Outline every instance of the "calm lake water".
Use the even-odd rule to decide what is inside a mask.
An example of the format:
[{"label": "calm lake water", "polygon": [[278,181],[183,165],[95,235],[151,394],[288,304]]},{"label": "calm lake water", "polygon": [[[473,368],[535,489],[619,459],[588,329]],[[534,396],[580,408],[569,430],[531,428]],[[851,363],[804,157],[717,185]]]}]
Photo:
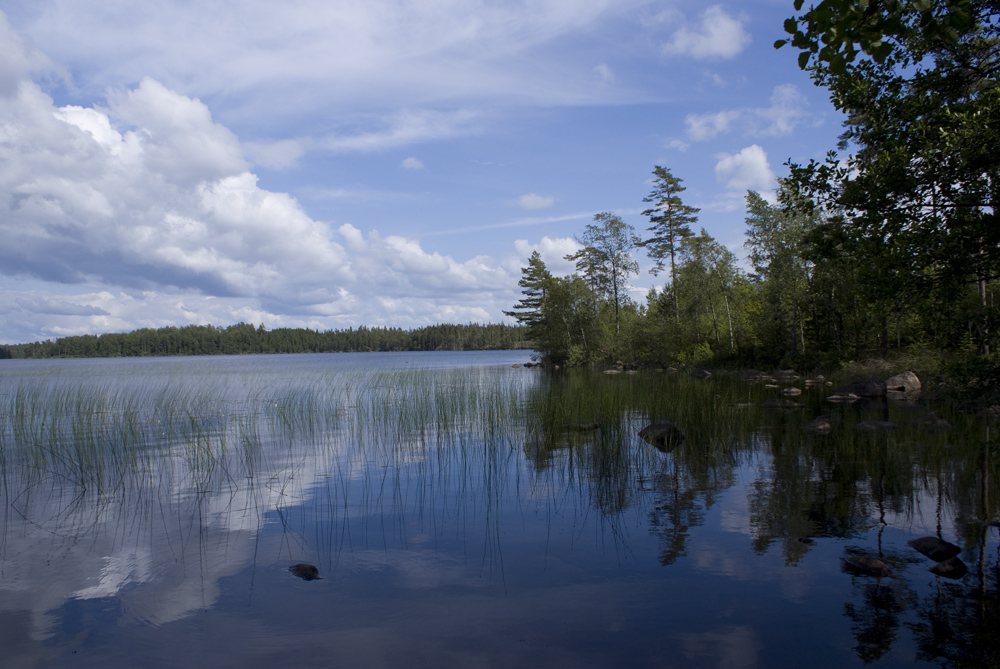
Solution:
[{"label": "calm lake water", "polygon": [[[780,391],[734,377],[699,380],[668,373],[551,372],[510,366],[529,360],[526,352],[355,354],[1,362],[0,370],[0,472],[4,510],[0,532],[0,667],[338,666],[811,667],[946,665],[987,666],[1000,662],[1000,617],[997,606],[998,540],[997,446],[986,421],[922,399],[836,404],[825,401],[832,389],[795,381],[802,409],[764,408]],[[948,579],[928,571],[936,564],[906,544],[925,535],[958,544],[967,575]],[[660,418],[674,421],[688,436],[681,444],[659,450],[638,437],[639,429]],[[892,575],[871,577],[848,565],[857,555],[880,558]],[[833,416],[831,434],[809,433],[804,425],[821,413]],[[304,580],[288,570],[297,563],[315,564],[321,579]],[[896,430],[870,432],[857,428],[863,420],[892,420]]]}]

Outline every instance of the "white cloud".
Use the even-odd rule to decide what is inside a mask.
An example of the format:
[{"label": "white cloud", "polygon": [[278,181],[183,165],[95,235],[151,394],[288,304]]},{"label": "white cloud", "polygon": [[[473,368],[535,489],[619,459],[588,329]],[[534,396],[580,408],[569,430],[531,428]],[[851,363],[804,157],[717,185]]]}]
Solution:
[{"label": "white cloud", "polygon": [[536,244],[532,244],[525,240],[518,240],[514,242],[514,248],[517,255],[511,259],[514,264],[508,269],[516,270],[525,265],[532,252],[537,251],[549,272],[556,276],[565,276],[575,271],[574,263],[565,259],[565,255],[570,255],[580,250],[580,244],[574,239],[570,237],[555,237],[545,236]]},{"label": "white cloud", "polygon": [[433,0],[401,3],[394,0],[301,0],[291,3],[245,0],[235,9],[231,3],[161,3],[154,7],[141,0],[91,4],[38,0],[20,16],[21,27],[48,53],[61,62],[71,62],[83,88],[94,98],[110,87],[125,87],[148,76],[195,97],[217,96],[218,102],[238,115],[258,120],[318,115],[328,120],[330,112],[364,112],[374,105],[397,109],[418,100],[430,106],[450,101],[525,99],[544,104],[596,99],[592,79],[573,76],[580,63],[550,58],[552,45],[574,35],[583,35],[646,4],[649,0],[515,0],[500,3],[489,0]]},{"label": "white cloud", "polygon": [[382,126],[374,129],[331,134],[319,140],[318,145],[325,149],[338,152],[349,151],[376,151],[434,139],[439,139],[476,132],[478,128],[476,122],[481,114],[474,110],[459,110],[451,112],[442,112],[434,110],[404,110],[389,118],[376,120],[375,125]]},{"label": "white cloud", "polygon": [[687,116],[685,120],[688,136],[694,141],[703,141],[714,137],[729,130],[733,122],[739,117],[741,112],[737,110],[728,110],[710,114],[698,115],[692,114]]},{"label": "white cloud", "polygon": [[286,169],[295,166],[313,142],[307,139],[287,139],[283,140],[258,142],[242,142],[243,153],[256,165],[273,169]]},{"label": "white cloud", "polygon": [[738,154],[720,154],[715,170],[718,182],[725,184],[727,188],[740,191],[753,190],[766,190],[774,186],[775,175],[771,169],[765,151],[759,146],[755,144],[741,150]]},{"label": "white cloud", "polygon": [[796,86],[789,84],[775,86],[771,98],[771,106],[767,108],[756,109],[755,113],[762,119],[770,122],[771,124],[761,130],[761,134],[773,136],[788,135],[793,131],[798,122],[802,120],[806,115],[804,108],[807,102]]},{"label": "white cloud", "polygon": [[686,117],[687,135],[693,141],[702,141],[709,140],[738,128],[742,128],[745,134],[757,136],[784,136],[792,133],[799,122],[808,117],[805,108],[807,102],[796,86],[788,83],[774,87],[770,100],[771,106],[764,108],[739,108],[704,114],[691,114]]},{"label": "white cloud", "polygon": [[615,73],[613,71],[606,63],[600,63],[592,69],[600,86],[605,86],[615,83],[616,79]]},{"label": "white cloud", "polygon": [[421,170],[425,167],[422,161],[414,157],[408,157],[402,161],[401,166],[406,169],[411,170]]},{"label": "white cloud", "polygon": [[534,193],[530,193],[521,196],[517,202],[520,207],[529,210],[540,209],[552,207],[554,203],[554,198],[542,196]]},{"label": "white cloud", "polygon": [[745,16],[732,17],[719,5],[714,5],[705,10],[701,16],[700,25],[694,29],[684,26],[676,31],[669,42],[664,45],[664,51],[669,54],[686,55],[696,59],[726,59],[735,57],[750,43],[751,37],[743,27],[747,20]]},{"label": "white cloud", "polygon": [[0,313],[6,314],[2,338],[12,343],[62,335],[195,323],[265,322],[270,326],[327,328],[365,323],[413,326],[439,321],[499,320],[516,298],[518,277],[500,261],[484,255],[464,260],[423,248],[417,240],[397,235],[384,236],[343,223],[337,227],[311,218],[291,195],[262,189],[244,157],[245,148],[228,128],[216,122],[205,105],[146,77],[136,87],[110,93],[107,107],[57,106],[36,84],[24,78],[0,98],[0,236]]}]

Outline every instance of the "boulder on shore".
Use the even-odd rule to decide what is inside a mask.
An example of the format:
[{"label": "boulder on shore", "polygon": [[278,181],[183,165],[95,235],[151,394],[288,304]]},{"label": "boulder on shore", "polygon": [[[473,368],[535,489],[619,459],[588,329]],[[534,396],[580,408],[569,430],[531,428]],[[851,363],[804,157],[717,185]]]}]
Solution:
[{"label": "boulder on shore", "polygon": [[645,427],[639,431],[639,436],[658,449],[665,452],[685,439],[686,437],[683,431],[671,422],[667,420],[659,420]]},{"label": "boulder on shore", "polygon": [[909,393],[921,390],[921,383],[918,377],[911,371],[907,371],[896,375],[886,380],[885,384],[887,391],[894,391],[898,392]]}]

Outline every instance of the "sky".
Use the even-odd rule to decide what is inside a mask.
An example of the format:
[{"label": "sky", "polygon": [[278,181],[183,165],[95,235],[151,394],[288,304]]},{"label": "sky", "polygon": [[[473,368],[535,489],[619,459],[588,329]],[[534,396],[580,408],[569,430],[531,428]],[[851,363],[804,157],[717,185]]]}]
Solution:
[{"label": "sky", "polygon": [[[596,213],[613,211],[643,235],[650,222],[641,215],[657,164],[684,181],[683,202],[701,208],[697,225],[744,258],[745,196],[750,189],[770,198],[788,163],[819,159],[835,146],[843,119],[796,64],[796,51],[772,48],[793,8],[791,0],[752,0],[715,4],[685,0],[199,0],[138,1],[0,0],[0,267],[0,344],[153,327],[235,323],[328,330],[367,325],[411,328],[438,323],[514,322],[502,313],[520,298],[520,269],[535,249],[557,276],[573,271],[565,258]],[[632,278],[632,298],[638,301],[669,278],[648,273],[652,264],[639,250],[641,273]]]}]

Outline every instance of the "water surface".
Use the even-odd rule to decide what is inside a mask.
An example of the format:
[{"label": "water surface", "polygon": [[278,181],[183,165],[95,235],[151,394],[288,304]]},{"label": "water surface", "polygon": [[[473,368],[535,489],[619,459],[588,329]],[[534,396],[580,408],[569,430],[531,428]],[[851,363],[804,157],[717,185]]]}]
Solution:
[{"label": "water surface", "polygon": [[[988,423],[926,400],[834,405],[825,386],[804,389],[799,409],[764,409],[778,391],[730,377],[702,381],[654,371],[617,375],[525,369],[526,352],[402,353],[3,362],[0,366],[0,470],[4,511],[0,535],[0,666],[539,666],[816,667],[941,665],[982,666],[997,661],[997,530],[996,457]],[[906,544],[928,534],[958,544],[969,574],[954,580],[929,573],[934,564]],[[672,419],[688,436],[676,447],[659,450],[636,436],[644,424]],[[893,572],[883,579],[858,573],[844,562],[856,554],[880,558]],[[834,431],[820,436],[803,428],[818,413],[833,414]],[[305,581],[288,571],[296,563],[315,564],[322,579]],[[896,430],[867,433],[856,426],[871,419],[893,421]],[[951,429],[927,428],[931,410],[948,420]]]}]

